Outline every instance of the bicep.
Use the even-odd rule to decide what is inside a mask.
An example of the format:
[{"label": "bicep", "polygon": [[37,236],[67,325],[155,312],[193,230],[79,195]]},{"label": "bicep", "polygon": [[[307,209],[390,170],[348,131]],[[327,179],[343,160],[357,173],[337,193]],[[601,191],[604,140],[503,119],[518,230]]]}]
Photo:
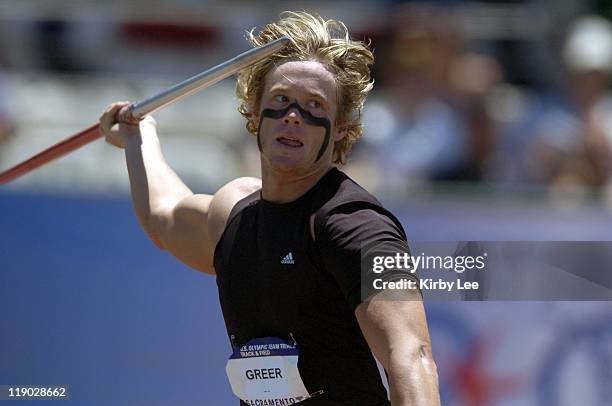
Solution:
[{"label": "bicep", "polygon": [[208,229],[208,214],[213,195],[195,194],[182,200],[164,216],[164,221],[160,227],[159,238],[162,246],[183,263],[199,271],[213,274],[212,262],[213,250]]},{"label": "bicep", "polygon": [[381,291],[370,299],[359,304],[355,311],[356,318],[371,350],[384,367],[388,370],[391,354],[398,355],[402,358],[408,359],[424,351],[430,352],[430,341],[424,308],[420,292],[416,290],[405,290],[400,293],[388,291]]},{"label": "bicep", "polygon": [[157,226],[159,242],[162,248],[167,250],[185,264],[199,271],[215,275],[213,264],[215,247],[222,234],[231,211],[236,203],[251,193],[261,188],[261,180],[256,178],[244,177],[233,180],[222,187],[213,195],[199,194],[188,196],[159,217]]},{"label": "bicep", "polygon": [[372,351],[388,373],[391,404],[440,405],[438,378],[437,368],[433,357],[421,294],[417,289],[399,291],[383,291],[375,295],[372,300],[361,303],[357,308],[355,313],[359,324]]}]

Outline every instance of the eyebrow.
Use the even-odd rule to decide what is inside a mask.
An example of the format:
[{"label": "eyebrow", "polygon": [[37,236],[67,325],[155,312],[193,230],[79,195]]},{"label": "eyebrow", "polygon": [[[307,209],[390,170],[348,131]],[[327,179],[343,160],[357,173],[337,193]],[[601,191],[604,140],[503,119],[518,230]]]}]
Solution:
[{"label": "eyebrow", "polygon": [[[318,91],[314,90],[308,90],[307,92],[310,97],[314,97],[320,99],[325,102],[327,102],[328,101],[324,94]],[[271,93],[279,91],[286,91],[290,88],[288,86],[281,84],[275,84],[270,88],[269,92]]]}]

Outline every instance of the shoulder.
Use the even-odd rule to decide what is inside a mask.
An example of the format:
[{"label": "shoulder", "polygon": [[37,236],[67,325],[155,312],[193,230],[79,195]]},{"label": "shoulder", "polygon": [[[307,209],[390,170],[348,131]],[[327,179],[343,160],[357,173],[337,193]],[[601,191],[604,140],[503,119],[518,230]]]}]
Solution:
[{"label": "shoulder", "polygon": [[214,195],[211,201],[209,210],[208,227],[214,249],[225,229],[227,222],[232,210],[237,203],[246,197],[256,192],[261,189],[261,179],[253,177],[242,177],[233,180],[221,187]]},{"label": "shoulder", "polygon": [[326,217],[317,232],[316,238],[323,244],[327,243],[332,246],[345,247],[353,247],[358,250],[363,244],[379,241],[406,241],[406,236],[402,226],[389,212],[366,207],[355,207],[348,210],[340,209]]},{"label": "shoulder", "polygon": [[333,235],[354,235],[363,231],[370,235],[378,230],[393,229],[399,236],[406,237],[400,221],[371,194],[352,179],[342,172],[338,171],[338,181],[333,193],[320,207],[315,213],[313,221],[315,240],[320,233],[325,233]]},{"label": "shoulder", "polygon": [[373,205],[382,207],[382,205],[374,196],[346,174],[340,170],[336,170],[334,176],[334,182],[333,193],[327,197],[326,202],[322,205],[321,209],[327,212],[330,212],[349,203],[358,202],[365,202]]}]

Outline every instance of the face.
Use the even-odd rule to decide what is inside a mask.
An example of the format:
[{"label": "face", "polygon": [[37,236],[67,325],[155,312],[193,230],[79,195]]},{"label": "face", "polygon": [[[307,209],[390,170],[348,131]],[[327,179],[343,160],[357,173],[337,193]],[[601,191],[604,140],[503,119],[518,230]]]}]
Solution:
[{"label": "face", "polygon": [[334,142],[345,136],[345,131],[336,125],[337,111],[337,87],[334,76],[321,63],[314,61],[291,61],[274,68],[267,75],[261,100],[259,115],[255,118],[259,121],[258,140],[263,165],[278,171],[304,174],[320,168],[329,167],[331,163]]}]

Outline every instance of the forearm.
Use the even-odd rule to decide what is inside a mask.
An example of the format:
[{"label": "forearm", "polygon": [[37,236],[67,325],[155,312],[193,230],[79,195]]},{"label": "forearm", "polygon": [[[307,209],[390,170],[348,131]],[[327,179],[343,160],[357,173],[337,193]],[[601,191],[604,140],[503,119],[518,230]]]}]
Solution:
[{"label": "forearm", "polygon": [[125,153],[130,183],[132,199],[136,214],[140,223],[147,233],[159,246],[159,229],[164,226],[163,222],[168,218],[164,214],[169,212],[181,200],[193,194],[191,190],[185,185],[167,163],[162,153],[160,143],[154,126],[143,121],[140,125],[140,133],[126,139]]},{"label": "forearm", "polygon": [[437,369],[434,361],[428,348],[424,346],[420,348],[412,350],[398,351],[390,354],[388,367],[389,379],[389,387],[392,406],[419,406],[424,405],[429,406],[436,405],[440,405]]}]

